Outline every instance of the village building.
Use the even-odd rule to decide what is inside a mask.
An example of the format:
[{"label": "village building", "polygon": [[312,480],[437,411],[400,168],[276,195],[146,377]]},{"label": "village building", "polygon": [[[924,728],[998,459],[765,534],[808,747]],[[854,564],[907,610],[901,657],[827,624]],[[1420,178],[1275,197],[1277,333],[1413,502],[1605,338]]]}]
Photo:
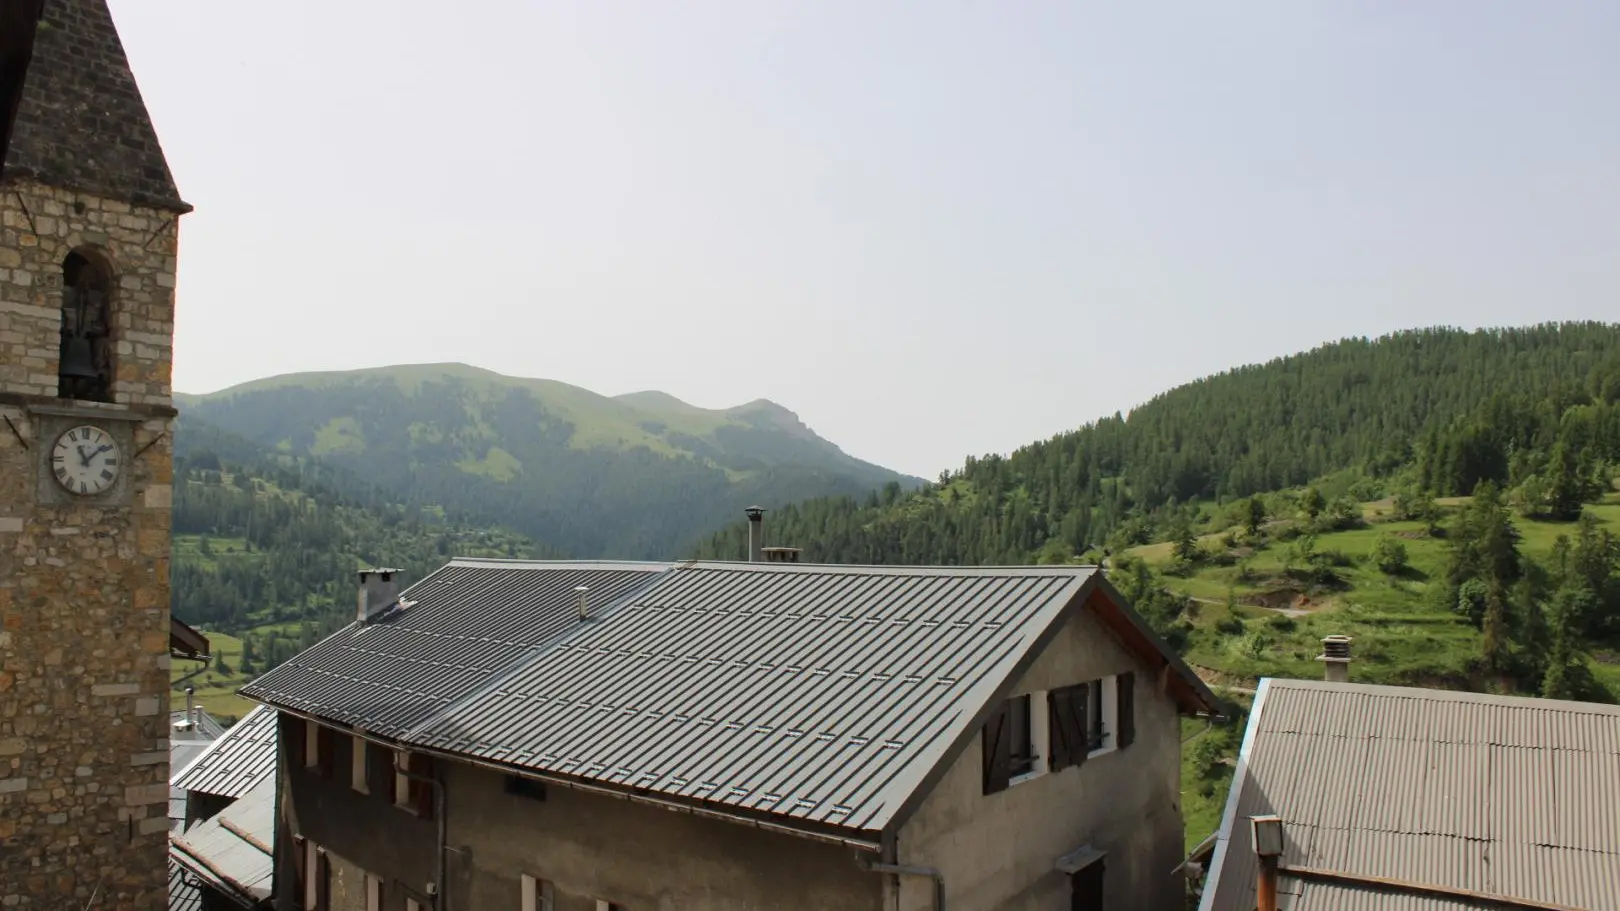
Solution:
[{"label": "village building", "polygon": [[1179,716],[1220,711],[1221,704],[1092,567],[854,567],[791,563],[561,563],[457,559],[401,593],[396,570],[362,572],[356,621],[259,678],[241,692],[279,711],[281,811],[275,825],[277,909],[495,909],[586,911],[680,908],[931,909],[1174,909],[1182,902]]},{"label": "village building", "polygon": [[268,908],[273,877],[274,810],[276,793],[277,723],[275,711],[259,705],[175,773],[170,786],[182,795],[184,817],[170,838],[170,911],[209,911]]},{"label": "village building", "polygon": [[1264,679],[1257,690],[1199,911],[1385,911],[1392,908],[1461,911],[1504,908],[1620,911],[1620,706],[1330,681]]}]

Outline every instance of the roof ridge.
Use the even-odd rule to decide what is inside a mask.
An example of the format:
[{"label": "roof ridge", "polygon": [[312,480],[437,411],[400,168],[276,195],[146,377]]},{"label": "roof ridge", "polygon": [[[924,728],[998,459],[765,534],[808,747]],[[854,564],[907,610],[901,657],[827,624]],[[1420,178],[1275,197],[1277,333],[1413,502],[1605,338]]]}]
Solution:
[{"label": "roof ridge", "polygon": [[1620,705],[1538,697],[1428,688],[1411,686],[1350,682],[1342,683],[1309,678],[1267,677],[1280,689],[1323,691],[1347,695],[1373,695],[1433,701],[1461,702],[1510,708],[1522,708],[1620,718]]}]

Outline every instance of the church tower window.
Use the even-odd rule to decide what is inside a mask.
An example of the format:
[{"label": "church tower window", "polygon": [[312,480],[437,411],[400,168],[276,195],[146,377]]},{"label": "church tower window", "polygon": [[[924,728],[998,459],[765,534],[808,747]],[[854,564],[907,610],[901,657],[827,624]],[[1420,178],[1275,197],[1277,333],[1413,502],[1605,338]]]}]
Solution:
[{"label": "church tower window", "polygon": [[63,261],[63,288],[58,385],[58,394],[61,398],[107,402],[112,401],[113,361],[109,299],[112,285],[110,270],[97,258],[73,251]]}]

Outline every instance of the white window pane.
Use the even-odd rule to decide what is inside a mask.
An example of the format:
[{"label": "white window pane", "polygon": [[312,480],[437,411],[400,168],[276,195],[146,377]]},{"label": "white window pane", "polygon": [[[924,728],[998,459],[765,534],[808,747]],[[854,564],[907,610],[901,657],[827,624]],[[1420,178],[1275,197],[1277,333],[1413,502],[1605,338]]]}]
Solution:
[{"label": "white window pane", "polygon": [[366,880],[366,911],[382,911],[382,884],[379,877],[367,873]]},{"label": "white window pane", "polygon": [[521,878],[521,911],[540,911],[537,907],[537,884],[534,877],[524,874]]}]

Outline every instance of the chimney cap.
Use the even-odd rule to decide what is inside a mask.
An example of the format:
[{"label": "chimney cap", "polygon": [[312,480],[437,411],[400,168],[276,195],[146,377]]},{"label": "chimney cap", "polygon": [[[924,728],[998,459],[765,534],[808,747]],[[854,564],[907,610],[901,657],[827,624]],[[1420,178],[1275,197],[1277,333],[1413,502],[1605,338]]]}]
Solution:
[{"label": "chimney cap", "polygon": [[1250,817],[1253,847],[1256,854],[1262,857],[1276,857],[1284,853],[1283,820],[1278,815],[1258,815]]},{"label": "chimney cap", "polygon": [[381,576],[383,581],[390,581],[390,577],[395,574],[403,571],[399,568],[387,567],[374,567],[359,570],[358,575],[361,582],[366,581],[367,577],[372,574],[376,574]]},{"label": "chimney cap", "polygon": [[766,510],[762,507],[756,505],[745,508],[745,513],[750,520],[757,521],[761,519],[763,514]]}]

